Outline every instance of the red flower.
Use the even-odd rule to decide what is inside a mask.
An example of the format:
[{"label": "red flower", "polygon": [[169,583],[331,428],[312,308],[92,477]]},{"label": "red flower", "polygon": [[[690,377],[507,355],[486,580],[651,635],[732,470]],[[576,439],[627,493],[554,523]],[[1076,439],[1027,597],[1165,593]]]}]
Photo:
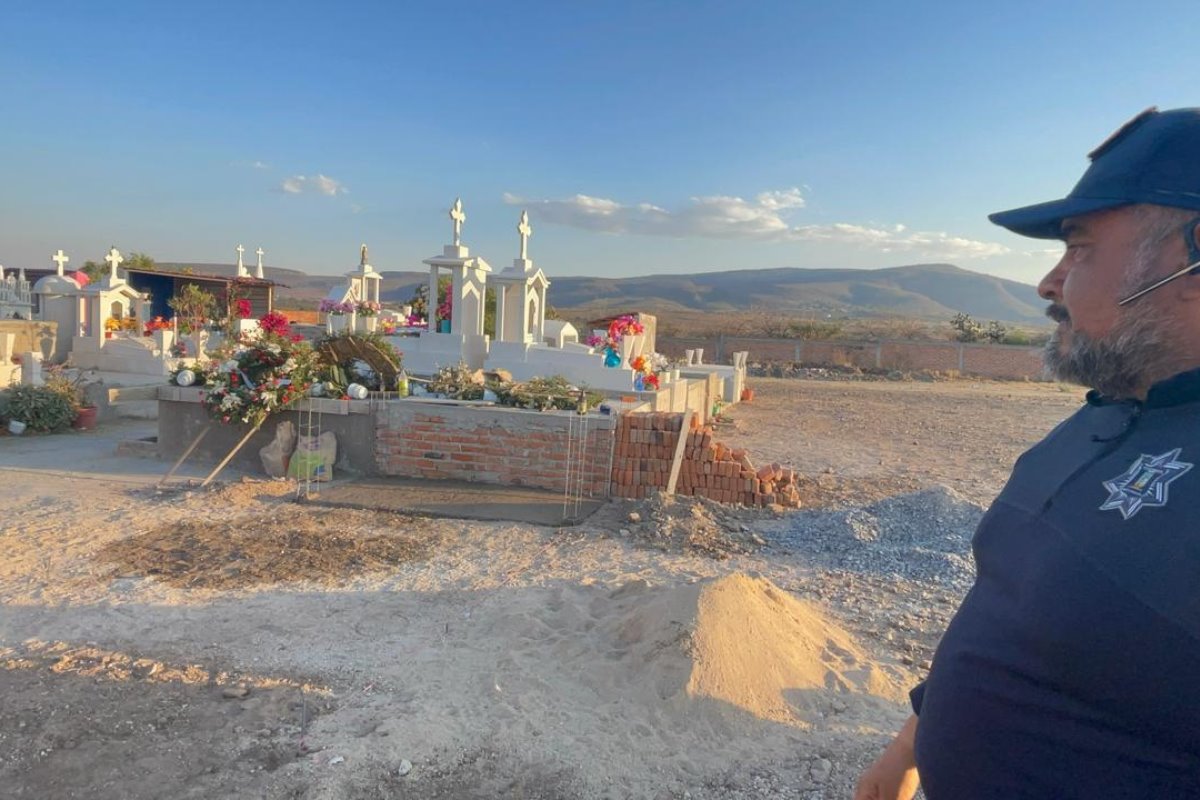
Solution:
[{"label": "red flower", "polygon": [[237,313],[240,318],[244,319],[250,317],[252,313],[252,309],[251,300],[243,298],[237,300]]},{"label": "red flower", "polygon": [[276,311],[271,311],[259,319],[260,328],[266,333],[273,334],[286,338],[292,335],[288,318],[284,315]]}]

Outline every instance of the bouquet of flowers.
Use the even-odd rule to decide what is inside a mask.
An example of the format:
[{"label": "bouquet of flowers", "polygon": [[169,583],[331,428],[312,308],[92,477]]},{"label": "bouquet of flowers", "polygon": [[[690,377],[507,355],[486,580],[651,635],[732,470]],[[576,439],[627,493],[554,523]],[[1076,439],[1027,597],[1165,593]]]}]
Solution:
[{"label": "bouquet of flowers", "polygon": [[338,302],[326,299],[321,301],[319,308],[319,312],[339,316],[354,312],[357,308],[356,304],[352,301]]},{"label": "bouquet of flowers", "polygon": [[237,299],[236,306],[236,311],[238,318],[243,319],[249,318],[252,313],[252,305],[250,300],[245,298]]},{"label": "bouquet of flowers", "polygon": [[381,308],[381,304],[374,301],[362,301],[357,304],[357,311],[359,315],[366,317],[374,316],[380,312]]},{"label": "bouquet of flowers", "polygon": [[608,331],[608,338],[614,342],[618,342],[626,335],[639,335],[643,333],[645,329],[643,324],[638,321],[631,315],[622,315],[611,322]]},{"label": "bouquet of flowers", "polygon": [[447,292],[446,298],[438,305],[436,313],[439,320],[450,320],[452,317],[452,299]]},{"label": "bouquet of flowers", "polygon": [[243,338],[215,362],[216,366],[205,372],[202,382],[206,389],[203,404],[214,418],[224,423],[261,424],[270,414],[290,407],[306,395],[317,374],[317,356],[311,347],[301,341],[303,337],[291,334],[287,318],[273,311],[259,320],[261,335],[256,339]]},{"label": "bouquet of flowers", "polygon": [[145,333],[149,334],[158,330],[166,330],[172,328],[172,322],[160,316],[156,316],[145,324],[144,329]]}]

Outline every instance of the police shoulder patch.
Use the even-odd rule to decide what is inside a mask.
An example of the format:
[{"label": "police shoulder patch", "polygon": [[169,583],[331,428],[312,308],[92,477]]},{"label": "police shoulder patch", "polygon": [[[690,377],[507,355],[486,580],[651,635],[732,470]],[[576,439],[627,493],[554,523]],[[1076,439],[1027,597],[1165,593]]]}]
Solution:
[{"label": "police shoulder patch", "polygon": [[1190,470],[1195,465],[1178,460],[1182,447],[1160,455],[1141,454],[1123,474],[1103,482],[1103,486],[1110,494],[1098,510],[1118,510],[1127,521],[1145,507],[1161,507],[1167,505],[1169,485]]}]

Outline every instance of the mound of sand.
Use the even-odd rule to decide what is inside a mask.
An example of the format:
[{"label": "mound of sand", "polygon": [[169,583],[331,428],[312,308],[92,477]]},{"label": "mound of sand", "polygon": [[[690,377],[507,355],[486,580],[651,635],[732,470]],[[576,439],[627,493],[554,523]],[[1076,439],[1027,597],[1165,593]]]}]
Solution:
[{"label": "mound of sand", "polygon": [[608,629],[617,649],[608,657],[624,662],[627,672],[621,683],[644,694],[643,700],[665,702],[682,710],[737,708],[758,718],[793,724],[813,724],[826,715],[858,704],[900,700],[903,694],[894,681],[855,644],[853,637],[827,618],[817,607],[794,598],[766,579],[737,574],[661,591],[653,591],[642,581],[633,582],[612,593]]}]

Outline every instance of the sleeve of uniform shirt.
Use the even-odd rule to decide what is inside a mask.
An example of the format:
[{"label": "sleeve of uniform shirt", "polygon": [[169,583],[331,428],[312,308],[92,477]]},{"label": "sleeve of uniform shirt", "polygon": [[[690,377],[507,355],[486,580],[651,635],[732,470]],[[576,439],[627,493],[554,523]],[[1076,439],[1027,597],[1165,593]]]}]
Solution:
[{"label": "sleeve of uniform shirt", "polygon": [[925,682],[923,681],[911,690],[909,694],[910,703],[914,713],[919,717],[925,689]]}]

